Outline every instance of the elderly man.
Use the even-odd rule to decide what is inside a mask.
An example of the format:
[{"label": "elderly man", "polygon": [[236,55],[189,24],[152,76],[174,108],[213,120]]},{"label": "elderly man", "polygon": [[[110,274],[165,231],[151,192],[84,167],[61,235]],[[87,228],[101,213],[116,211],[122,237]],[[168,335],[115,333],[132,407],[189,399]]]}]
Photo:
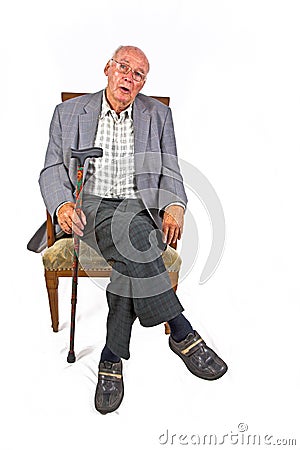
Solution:
[{"label": "elderly man", "polygon": [[[62,230],[69,235],[73,231],[98,251],[113,267],[110,283],[107,287],[108,314],[106,343],[101,354],[95,400],[95,408],[103,414],[116,410],[121,403],[124,391],[122,372],[122,358],[129,359],[129,345],[132,326],[137,317],[142,325],[148,327],[165,322],[169,323],[171,331],[169,346],[184,362],[189,371],[198,377],[210,380],[218,379],[227,371],[227,366],[205,343],[182,313],[183,308],[171,286],[161,255],[166,245],[182,237],[184,212],[187,200],[178,164],[172,118],[170,108],[153,99],[139,93],[145,84],[149,68],[148,59],[139,48],[131,46],[123,46],[118,48],[105,67],[104,72],[107,77],[107,86],[105,90],[73,99],[58,105],[55,110],[50,129],[50,138],[44,168],[40,176],[40,187],[47,208],[57,220]],[[94,146],[103,148],[103,157],[87,160],[82,214],[77,216],[74,208],[75,172],[74,161],[69,159],[71,147],[88,148]]]}]

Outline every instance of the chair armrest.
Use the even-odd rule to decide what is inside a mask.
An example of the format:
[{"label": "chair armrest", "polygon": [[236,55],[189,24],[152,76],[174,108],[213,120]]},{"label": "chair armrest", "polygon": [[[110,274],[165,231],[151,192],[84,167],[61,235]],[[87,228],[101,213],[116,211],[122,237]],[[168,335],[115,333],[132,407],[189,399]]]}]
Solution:
[{"label": "chair armrest", "polygon": [[52,218],[49,212],[47,211],[46,210],[47,216],[46,226],[47,234],[47,246],[50,247],[55,243],[55,234],[54,225],[52,221]]}]

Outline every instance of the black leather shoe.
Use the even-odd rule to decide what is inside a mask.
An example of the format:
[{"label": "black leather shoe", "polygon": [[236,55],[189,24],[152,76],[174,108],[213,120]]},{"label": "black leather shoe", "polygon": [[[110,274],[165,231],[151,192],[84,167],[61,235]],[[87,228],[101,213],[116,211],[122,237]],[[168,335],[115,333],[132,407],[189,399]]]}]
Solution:
[{"label": "black leather shoe", "polygon": [[172,351],[176,353],[184,362],[189,371],[198,377],[208,380],[215,380],[223,376],[228,369],[226,364],[213,350],[209,348],[197,332],[195,330],[194,333],[190,333],[185,339],[179,342],[174,341],[170,335],[169,340],[169,345]]},{"label": "black leather shoe", "polygon": [[95,398],[95,406],[96,410],[102,414],[106,414],[114,411],[119,407],[122,401],[124,393],[124,389],[122,373],[122,362],[120,359],[120,362],[114,363],[108,361],[100,362],[99,367],[98,381],[96,389]]}]

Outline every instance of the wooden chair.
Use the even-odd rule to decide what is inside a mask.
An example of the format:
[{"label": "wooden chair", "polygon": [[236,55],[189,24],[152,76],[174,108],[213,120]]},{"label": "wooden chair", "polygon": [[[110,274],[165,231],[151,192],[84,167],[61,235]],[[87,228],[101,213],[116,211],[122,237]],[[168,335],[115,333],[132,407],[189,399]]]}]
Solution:
[{"label": "wooden chair", "polygon": [[[63,238],[56,240],[55,236],[54,227],[51,216],[47,210],[47,249],[43,254],[44,272],[49,301],[52,326],[54,332],[58,332],[59,318],[58,293],[59,277],[72,277],[73,251],[73,241],[72,237]],[[80,247],[79,264],[78,277],[110,277],[111,273],[111,266],[102,258],[98,255],[96,251],[83,242],[81,242]],[[181,263],[181,259],[179,255],[176,251],[176,243],[168,247],[162,256],[174,290],[176,291]],[[62,92],[62,101],[64,101],[78,96],[85,95],[82,93],[78,93]],[[169,97],[153,97],[165,104],[169,106]],[[165,333],[169,335],[170,331],[168,324],[165,322]]]}]

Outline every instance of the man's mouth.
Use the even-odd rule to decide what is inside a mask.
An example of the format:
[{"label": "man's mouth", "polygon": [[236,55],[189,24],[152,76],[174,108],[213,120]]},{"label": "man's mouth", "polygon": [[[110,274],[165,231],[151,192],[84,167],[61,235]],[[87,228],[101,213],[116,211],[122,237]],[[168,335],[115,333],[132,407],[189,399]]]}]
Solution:
[{"label": "man's mouth", "polygon": [[122,86],[120,86],[120,90],[124,93],[126,94],[130,93],[130,92],[129,88]]}]

